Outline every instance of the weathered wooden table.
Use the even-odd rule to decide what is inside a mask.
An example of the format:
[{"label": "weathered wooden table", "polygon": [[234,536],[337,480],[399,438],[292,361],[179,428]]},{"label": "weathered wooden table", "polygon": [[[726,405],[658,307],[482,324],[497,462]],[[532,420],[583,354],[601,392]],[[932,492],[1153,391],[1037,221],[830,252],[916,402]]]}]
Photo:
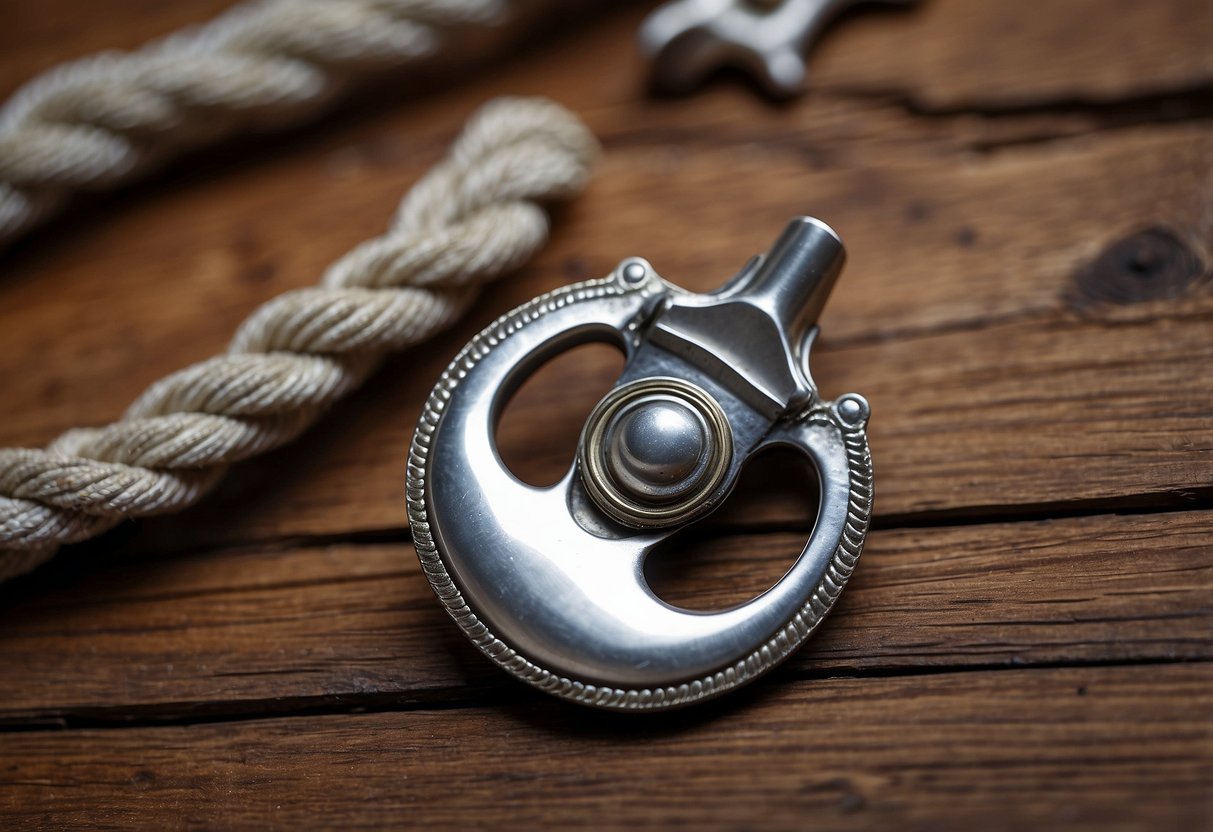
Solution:
[{"label": "weathered wooden table", "polygon": [[[849,16],[814,54],[809,95],[775,106],[728,79],[685,101],[647,98],[631,38],[644,7],[613,9],[537,43],[489,72],[428,95],[370,94],[313,129],[202,154],[156,180],[67,217],[7,253],[0,270],[0,443],[41,444],[66,427],[112,420],[150,380],[221,349],[237,322],[259,301],[316,279],[325,264],[384,226],[399,195],[435,159],[474,106],[497,93],[549,94],[584,115],[606,152],[589,193],[558,215],[553,242],[535,265],[486,293],[455,332],[397,359],[300,442],[238,470],[195,511],[125,527],[0,590],[0,826],[311,827],[579,824],[638,827],[1201,829],[1213,826],[1213,295],[1208,279],[1213,235],[1213,6],[1206,0],[927,1],[917,12]],[[688,288],[713,288],[800,212],[825,217],[847,240],[851,262],[825,315],[814,373],[827,396],[854,389],[870,397],[878,489],[876,527],[851,588],[818,636],[793,661],[746,693],[688,711],[638,718],[592,712],[549,699],[507,679],[466,644],[432,597],[411,551],[402,502],[404,452],[424,395],[456,348],[495,316],[543,290],[607,272],[623,255],[640,254]],[[668,599],[712,609],[758,592],[780,574],[812,522],[799,476],[776,462],[709,526],[693,553],[654,575]],[[221,8],[219,0],[173,3],[8,2],[0,30],[0,93],[51,63],[108,46],[128,47]],[[618,367],[618,357],[591,348],[542,372],[505,417],[505,454],[527,478],[552,480],[568,464],[582,418]]]}]

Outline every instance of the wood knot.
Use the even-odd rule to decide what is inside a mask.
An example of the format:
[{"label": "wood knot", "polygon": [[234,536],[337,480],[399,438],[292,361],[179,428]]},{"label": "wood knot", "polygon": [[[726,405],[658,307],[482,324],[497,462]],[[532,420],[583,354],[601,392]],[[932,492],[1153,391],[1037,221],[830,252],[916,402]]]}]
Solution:
[{"label": "wood knot", "polygon": [[1164,227],[1152,227],[1127,236],[1111,244],[1097,258],[1075,271],[1066,299],[1072,307],[1082,310],[1094,305],[1107,303],[1122,305],[1179,297],[1198,283],[1205,273],[1205,266],[1200,257],[1176,233]]}]

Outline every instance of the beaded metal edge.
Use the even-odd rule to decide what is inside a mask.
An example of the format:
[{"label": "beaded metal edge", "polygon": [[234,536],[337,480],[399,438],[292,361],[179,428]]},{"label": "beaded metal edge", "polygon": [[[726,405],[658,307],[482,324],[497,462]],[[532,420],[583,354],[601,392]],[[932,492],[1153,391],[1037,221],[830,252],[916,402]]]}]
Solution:
[{"label": "beaded metal edge", "polygon": [[829,403],[817,401],[796,419],[802,423],[827,424],[840,432],[845,446],[850,483],[847,520],[843,533],[820,583],[798,612],[757,649],[731,665],[700,678],[669,686],[625,689],[587,683],[558,675],[536,664],[494,635],[466,602],[444,566],[430,528],[425,489],[431,440],[452,393],[469,371],[489,352],[530,322],[568,305],[626,293],[612,278],[581,282],[544,294],[506,314],[475,336],[458,354],[439,379],[425,405],[410,448],[406,484],[406,497],[411,530],[422,568],[445,609],[469,639],[492,661],[515,677],[546,692],[585,705],[618,710],[654,710],[690,704],[718,696],[768,672],[797,651],[826,617],[851,575],[863,550],[874,496],[872,468],[864,421],[852,426],[838,418]]}]

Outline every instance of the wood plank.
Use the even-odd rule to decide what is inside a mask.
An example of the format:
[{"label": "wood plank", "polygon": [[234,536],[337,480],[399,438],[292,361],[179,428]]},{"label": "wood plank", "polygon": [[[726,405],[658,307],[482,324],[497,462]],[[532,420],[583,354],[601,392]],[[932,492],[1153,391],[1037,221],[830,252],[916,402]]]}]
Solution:
[{"label": "wood plank", "polygon": [[[684,139],[609,150],[591,192],[563,215],[551,248],[516,280],[494,287],[459,335],[462,340],[509,306],[570,280],[602,275],[626,254],[643,253],[673,280],[698,291],[712,288],[752,252],[763,249],[788,216],[811,210],[835,223],[849,243],[850,265],[823,319],[824,345],[902,337],[1020,317],[1070,312],[1067,293],[1073,275],[1118,240],[1151,225],[1170,228],[1200,254],[1208,223],[1198,176],[1209,171],[1201,160],[1213,144],[1203,129],[1089,140],[1083,150],[1042,151],[958,167],[938,162],[856,164],[823,171],[810,171],[794,146],[757,155],[741,135],[738,148],[697,148],[677,165],[675,187],[660,201],[636,200],[669,153],[688,146]],[[154,207],[126,234],[105,234],[63,253],[67,263],[19,262],[0,286],[0,308],[18,313],[0,332],[3,376],[10,384],[1,436],[7,443],[38,442],[73,424],[113,418],[151,379],[222,348],[237,323],[261,300],[312,279],[347,247],[382,227],[394,201],[421,166],[415,161],[390,173],[375,164],[350,187],[326,181],[317,200],[304,195],[317,189],[317,161],[309,159],[291,180],[249,170],[255,184],[236,198],[217,188],[195,200]],[[1176,300],[1093,310],[1143,318],[1176,311]],[[755,187],[764,188],[763,205],[755,210],[748,201]],[[1211,305],[1207,293],[1193,292],[1183,303]],[[189,220],[181,225],[159,223],[165,213]],[[436,142],[420,156],[429,162],[440,153]],[[434,367],[442,364],[455,347],[442,351]]]},{"label": "wood plank", "polygon": [[[826,314],[816,373],[828,393],[855,388],[872,398],[882,515],[1016,503],[1036,504],[1184,490],[1207,485],[1209,347],[1208,322],[1192,317],[1213,307],[1213,294],[1198,280],[1182,297],[1122,305],[1074,303],[1072,278],[1124,235],[1150,225],[1176,228],[1183,239],[1198,238],[1206,218],[1191,174],[1206,143],[1198,131],[1160,137],[1130,135],[1094,142],[1079,161],[1072,152],[1038,152],[953,171],[922,165],[818,174],[818,201],[852,240],[852,265]],[[676,210],[661,229],[664,207],[651,205],[632,214],[592,210],[627,201],[641,189],[660,152],[624,149],[635,167],[610,166],[586,200],[567,215],[552,249],[517,282],[494,288],[455,333],[392,363],[367,392],[342,409],[315,434],[263,463],[244,466],[206,506],[191,514],[152,525],[152,545],[161,546],[395,527],[403,523],[398,456],[403,454],[427,387],[464,340],[498,313],[548,287],[605,271],[620,251],[648,253],[668,275],[705,289],[738,259],[736,251],[753,251],[801,203],[795,161],[753,160],[739,172],[706,150],[685,177],[727,197],[695,210],[697,187],[672,195]],[[218,342],[215,319],[240,317],[239,302],[265,290],[230,274],[239,287],[222,309],[168,304],[155,291],[147,297],[149,329],[129,327],[130,336],[114,341],[111,322],[95,317],[96,304],[65,303],[45,294],[39,280],[4,284],[22,293],[23,318],[42,335],[27,341],[23,325],[1,333],[14,410],[0,428],[15,442],[37,442],[95,412],[114,416],[141,385]],[[550,433],[575,435],[583,413],[559,406],[570,390],[602,389],[611,376],[603,363],[555,378],[522,412],[514,445],[531,449],[530,470],[546,476],[572,459],[567,447],[538,441]],[[1010,449],[1023,478],[1005,477],[1002,465],[984,470],[976,488],[950,475],[950,448],[959,448],[961,464],[988,428],[1004,438],[999,455]],[[1017,386],[1039,354],[1053,354],[1064,344],[1075,366],[1055,376],[1041,373],[1040,384],[1061,390],[1052,404],[1065,420],[1040,422],[1040,409]],[[1076,420],[1109,391],[1118,391],[1136,413],[1166,415],[1144,432],[1126,431],[1106,404],[1095,406],[1113,419],[1094,431],[1075,431]],[[781,169],[789,164],[761,222],[742,220],[748,185]],[[1047,466],[1059,452],[1089,454],[1067,477],[1054,477]],[[1124,170],[1137,184],[1136,199],[1124,199],[1105,169]],[[123,289],[138,297],[164,274],[142,271]],[[863,196],[876,177],[906,202]],[[1150,453],[1166,454],[1176,463],[1144,469],[1132,459]],[[728,234],[696,235],[696,226],[735,230],[745,242],[719,243]],[[92,292],[99,302],[113,288],[110,274],[99,270]],[[998,407],[997,423],[967,422],[975,408]],[[184,236],[168,235],[162,257],[189,247]],[[327,209],[317,210],[306,227],[322,238]],[[1122,380],[1142,377],[1148,397],[1136,398]],[[290,220],[272,219],[271,235],[287,235]],[[1132,331],[1109,324],[1159,321]],[[688,250],[685,239],[705,239],[704,245]],[[258,196],[267,218],[277,216]],[[1018,355],[1025,366],[1007,366]]]},{"label": "wood plank", "polygon": [[[753,113],[771,146],[758,150],[761,131],[729,129],[730,107],[706,108],[699,127],[723,148],[695,138],[696,131],[604,134],[609,148],[590,193],[561,215],[556,237],[534,267],[489,294],[462,331],[462,340],[511,305],[571,280],[603,275],[626,254],[643,253],[673,280],[693,289],[712,289],[753,252],[764,249],[788,216],[812,211],[834,223],[848,242],[851,263],[823,320],[826,344],[893,338],[1023,316],[1068,311],[1065,292],[1073,275],[1119,239],[1151,226],[1170,228],[1201,258],[1208,233],[1200,176],[1208,176],[1209,131],[1193,128],[1127,134],[1069,149],[1044,148],[1007,159],[906,158],[887,151],[905,119],[895,119],[850,151],[842,149],[873,121],[863,111],[822,123],[810,109],[793,121],[766,110]],[[153,379],[223,348],[239,321],[262,300],[315,280],[328,262],[383,227],[398,197],[434,158],[450,134],[431,129],[416,147],[380,138],[369,127],[360,138],[341,137],[273,159],[255,154],[237,183],[218,177],[136,201],[107,222],[71,230],[70,245],[16,257],[0,287],[0,309],[7,310],[8,325],[0,329],[0,375],[7,383],[0,441],[36,444],[73,425],[114,418]],[[661,200],[640,199],[657,175],[670,183]],[[468,109],[444,110],[440,123],[452,131]],[[852,155],[825,165],[809,157],[818,151]],[[388,134],[423,128],[424,119],[403,126],[376,125]],[[1158,303],[1131,306],[1134,317],[1159,313]],[[601,122],[634,123],[627,113],[615,109]]]},{"label": "wood plank", "polygon": [[1207,45],[1213,41],[1213,9],[1201,0],[1121,0],[1111,4],[1097,0],[1067,0],[1033,12],[1021,4],[999,2],[975,4],[961,0],[927,0],[912,13],[887,20],[876,13],[854,21],[849,41],[841,37],[824,40],[813,64],[814,83],[829,88],[900,90],[926,108],[982,108],[1013,107],[1048,99],[1064,103],[1097,101],[1133,94],[1147,94],[1204,84],[1213,80],[1213,59]]},{"label": "wood plank", "polygon": [[[768,240],[788,215],[812,210],[839,226],[850,243],[853,265],[841,290],[866,300],[836,299],[824,323],[834,338],[876,337],[1056,307],[1054,292],[1075,268],[1118,237],[1148,222],[1175,226],[1182,235],[1205,239],[1202,201],[1191,177],[1200,173],[1204,130],[1157,144],[1130,138],[1082,160],[1047,151],[1039,164],[974,165],[973,159],[939,159],[951,130],[852,101],[811,101],[805,106],[776,111],[740,90],[725,88],[692,102],[669,104],[641,100],[626,79],[632,56],[613,48],[623,28],[611,17],[611,26],[577,35],[503,71],[500,78],[406,110],[369,115],[296,140],[258,145],[234,167],[228,153],[80,221],[63,227],[64,245],[29,245],[0,284],[0,309],[13,310],[0,374],[11,386],[0,439],[8,443],[36,443],[69,426],[114,418],[151,379],[222,348],[235,325],[256,303],[288,288],[312,282],[328,262],[383,227],[400,192],[434,160],[463,117],[491,92],[552,93],[583,111],[612,147],[593,192],[572,211],[552,248],[517,297],[527,297],[575,277],[599,276],[625,254],[642,252],[673,277],[699,289],[714,285]],[[613,59],[595,78],[561,94],[559,68],[586,51]],[[888,170],[888,159],[926,142],[933,162],[913,171]],[[669,182],[660,201],[636,198],[656,181]],[[638,125],[681,123],[676,132],[638,133]],[[859,274],[874,275],[863,289],[847,289]],[[480,321],[507,308],[496,302]],[[907,303],[903,285],[913,287],[915,303]]]},{"label": "wood plank", "polygon": [[[870,433],[877,475],[876,518],[899,523],[917,514],[974,517],[1098,507],[1208,504],[1213,439],[1213,312],[1178,313],[1149,322],[1088,321],[1060,314],[1046,321],[1024,321],[902,340],[820,350],[814,361],[815,377],[828,397],[852,390],[866,394],[874,407]],[[140,548],[162,550],[224,542],[399,528],[405,521],[401,465],[429,379],[435,376],[455,337],[442,339],[425,358],[435,372],[425,376],[407,358],[393,363],[370,386],[293,446],[243,467],[202,504],[173,518],[154,518],[142,524]],[[609,386],[609,369],[602,363],[584,365],[568,387],[550,378],[511,413],[513,457],[527,456],[515,473],[532,482],[552,481],[574,461],[574,442],[588,408],[585,394]],[[739,520],[778,522],[789,519],[774,502]],[[577,391],[575,407],[566,402]]]},{"label": "wood plank", "polygon": [[[37,578],[42,583],[13,585],[0,600],[0,695],[0,721],[14,724],[60,719],[164,718],[404,701],[437,701],[517,688],[465,641],[434,600],[410,546],[401,543],[208,553],[197,556],[104,563],[65,556]],[[1213,512],[1180,513],[873,532],[860,568],[826,626],[777,676],[789,678],[838,673],[920,672],[930,668],[1213,659]],[[784,572],[805,534],[712,536],[661,562],[652,582],[664,598],[691,608],[716,610],[762,592]]]},{"label": "wood plank", "polygon": [[[929,0],[908,14],[849,14],[813,57],[810,96],[775,108],[728,80],[687,101],[646,99],[631,34],[649,4],[619,4],[477,81],[421,98],[393,79],[318,128],[205,153],[151,184],[85,209],[11,252],[0,280],[0,443],[41,442],[65,426],[109,420],[151,379],[221,348],[232,328],[259,300],[314,280],[328,261],[382,228],[402,190],[437,158],[468,112],[494,93],[550,94],[584,114],[608,149],[591,192],[559,215],[551,247],[513,282],[489,290],[459,331],[389,364],[383,375],[298,445],[239,469],[208,505],[65,552],[47,568],[0,591],[0,828],[560,825],[761,828],[1200,829],[1213,826],[1212,502],[1213,408],[1210,186],[1213,10],[1205,0],[1070,0],[1027,11],[1013,0]],[[852,263],[827,314],[815,371],[827,395],[855,388],[873,399],[880,527],[838,612],[799,657],[747,693],[692,711],[637,721],[570,708],[507,680],[465,642],[432,599],[405,538],[400,465],[420,400],[450,355],[483,323],[542,290],[607,271],[624,254],[641,254],[690,288],[709,289],[800,212],[823,215],[848,239]],[[673,559],[652,578],[672,601],[713,609],[760,591],[780,574],[809,522],[797,475],[778,465],[706,528],[693,559]],[[31,70],[104,45],[129,46],[225,4],[13,0],[0,27],[0,95]],[[543,478],[567,464],[582,414],[611,375],[610,357],[577,354],[528,388],[505,428],[504,446],[529,477]],[[1153,504],[1201,510],[932,527],[951,517],[1031,516]]]},{"label": "wood plank", "polygon": [[[1210,139],[1203,123],[1123,131],[1005,153],[973,155],[966,127],[910,116],[894,105],[819,96],[793,108],[774,109],[727,84],[689,102],[648,102],[637,96],[635,56],[617,46],[637,12],[629,10],[542,48],[484,82],[401,110],[352,113],[344,124],[258,145],[235,167],[218,155],[116,206],[64,225],[61,246],[33,241],[13,257],[0,293],[7,326],[0,327],[0,442],[38,445],[68,426],[111,420],[152,379],[221,349],[234,326],[259,300],[314,280],[328,260],[382,227],[401,190],[431,162],[472,106],[491,92],[553,92],[584,111],[609,148],[592,192],[561,216],[553,246],[515,282],[491,289],[457,332],[401,359],[311,437],[260,464],[246,466],[200,511],[152,526],[148,546],[164,547],[400,527],[400,463],[421,400],[446,361],[472,332],[514,304],[563,282],[603,274],[624,254],[644,253],[672,278],[698,290],[712,287],[770,239],[788,215],[812,210],[839,226],[851,246],[851,266],[827,312],[817,372],[827,393],[856,389],[872,397],[882,516],[1167,495],[1207,486],[1209,348],[1207,319],[1213,296],[1199,278],[1207,268],[1208,214],[1202,185]],[[1195,276],[1166,298],[1125,305],[1075,303],[1072,280],[1119,242],[1155,225],[1175,232],[1170,258],[1195,263]],[[564,385],[538,391],[536,409],[518,419],[517,447],[569,428],[580,416],[547,406],[571,389]],[[1039,381],[1060,391],[1042,424],[1037,400],[1017,389],[1038,350],[1054,353],[1064,343],[1072,365]],[[1001,5],[997,12],[953,10],[947,32],[983,32],[1010,13]],[[837,38],[885,19],[894,31],[933,11],[848,22]],[[564,465],[569,455],[560,447],[532,450],[537,471]],[[1106,415],[1125,403],[1127,416],[1165,414],[1142,432]],[[589,80],[561,69],[587,53],[604,59]],[[1105,396],[1156,367],[1139,398]],[[575,391],[606,382],[602,364],[573,375]],[[1077,457],[1062,478],[1047,471],[1059,452]],[[1139,482],[1143,455],[1167,457]],[[1113,330],[1105,322],[1158,322],[1135,330]],[[989,432],[996,442],[971,459],[968,451]],[[1078,427],[1094,406],[1102,421],[1091,430]],[[1106,268],[1106,281],[1125,282],[1124,269]],[[1177,25],[1170,13],[1157,15],[1156,25]],[[1141,10],[1108,19],[1135,22]],[[1190,54],[1180,38],[1173,53]]]},{"label": "wood plank", "polygon": [[133,49],[168,32],[203,21],[231,6],[231,0],[186,0],[182,2],[162,3],[155,0],[113,0],[101,8],[56,0],[5,0],[5,24],[0,30],[0,98],[6,99],[23,82],[61,62],[109,49]]},{"label": "wood plank", "polygon": [[[1110,8],[1104,0],[1067,0],[1043,13],[1027,14],[1019,4],[1003,0],[975,4],[962,0],[931,0],[910,11],[851,14],[818,44],[811,58],[810,90],[853,89],[911,94],[922,106],[937,108],[1017,106],[1027,102],[1093,100],[1170,91],[1213,81],[1213,62],[1206,47],[1213,36],[1213,14],[1202,0],[1121,0]],[[102,12],[65,0],[8,0],[5,28],[0,31],[0,95],[6,95],[23,80],[55,63],[107,48],[129,49],[176,28],[203,21],[233,4],[228,0],[190,0],[169,4],[137,0],[110,0]],[[653,3],[617,3],[615,9],[593,15],[594,26],[610,32],[594,63],[608,60],[627,69],[619,76],[636,83],[646,69],[632,47],[634,31]],[[587,73],[581,80],[593,83],[596,79]]]},{"label": "wood plank", "polygon": [[1211,665],[1036,670],[946,674],[923,678],[821,680],[782,686],[743,701],[650,719],[602,714],[530,698],[489,708],[325,716],[175,727],[0,734],[0,814],[9,826],[48,828],[119,825],[127,828],[230,827],[280,828],[385,827],[464,828],[486,825],[621,828],[747,828],[896,829],[1196,830],[1213,822],[1208,790],[1213,779]]}]

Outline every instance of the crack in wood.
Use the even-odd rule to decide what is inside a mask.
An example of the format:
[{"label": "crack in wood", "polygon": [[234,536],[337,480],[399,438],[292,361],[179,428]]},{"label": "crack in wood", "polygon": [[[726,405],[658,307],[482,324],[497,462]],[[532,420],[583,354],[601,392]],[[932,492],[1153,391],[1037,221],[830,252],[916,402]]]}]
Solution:
[{"label": "crack in wood", "polygon": [[[325,716],[400,713],[479,709],[549,701],[546,695],[504,676],[488,685],[410,690],[406,695],[387,693],[359,693],[221,701],[183,702],[70,709],[30,717],[0,718],[0,734],[44,731],[115,730],[232,723]],[[1157,667],[1179,665],[1213,668],[1213,661],[1172,658],[1024,662],[1010,659],[1006,662],[965,665],[940,665],[917,667],[800,669],[795,671],[786,665],[768,675],[764,686],[741,689],[730,697],[731,706],[715,699],[693,708],[664,714],[700,715],[723,708],[744,709],[746,699],[769,696],[777,689],[824,680],[926,678],[962,674],[1000,673],[1027,670],[1055,670]],[[590,710],[587,716],[611,719],[616,715]],[[652,718],[650,714],[628,715],[633,719]]]},{"label": "crack in wood", "polygon": [[968,141],[965,145],[969,150],[987,153],[1020,146],[1040,144],[1098,133],[1147,126],[1161,126],[1201,123],[1213,120],[1213,83],[1201,81],[1172,88],[1127,95],[1096,98],[1073,96],[984,105],[977,101],[951,106],[937,106],[924,103],[912,91],[840,86],[827,87],[823,90],[840,97],[892,106],[914,119],[954,124],[960,120],[974,119],[991,124],[1007,124],[1017,121],[1040,124],[1042,117],[1067,121],[1080,120],[1084,127],[1067,131],[1038,130],[1012,138]]}]

